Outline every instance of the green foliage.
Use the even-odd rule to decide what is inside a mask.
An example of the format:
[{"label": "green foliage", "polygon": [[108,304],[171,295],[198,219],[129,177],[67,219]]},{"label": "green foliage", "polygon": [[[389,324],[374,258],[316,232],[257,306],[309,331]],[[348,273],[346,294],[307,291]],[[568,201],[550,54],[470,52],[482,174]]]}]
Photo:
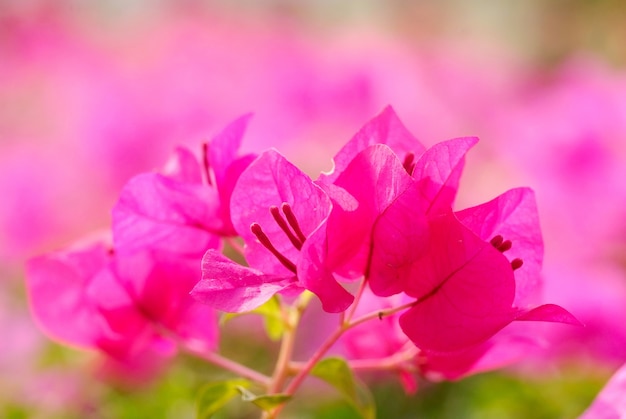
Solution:
[{"label": "green foliage", "polygon": [[236,396],[247,387],[251,384],[245,380],[238,379],[232,380],[208,383],[200,389],[197,400],[197,419],[207,419],[212,417],[216,412],[224,407],[232,398]]},{"label": "green foliage", "polygon": [[568,368],[564,373],[526,376],[502,372],[492,372],[469,377],[457,382],[423,383],[415,396],[407,396],[398,384],[389,382],[373,387],[379,417],[399,419],[425,418],[432,419],[462,418],[473,419],[540,419],[573,418],[579,416],[588,406],[607,379],[606,372],[582,370],[577,368]]},{"label": "green foliage", "polygon": [[367,387],[355,378],[352,371],[347,363],[344,359],[337,357],[330,357],[322,360],[315,365],[311,372],[311,375],[321,379],[337,389],[351,404],[359,413],[362,418],[369,419],[375,418],[375,407],[372,395]]},{"label": "green foliage", "polygon": [[29,415],[26,408],[14,405],[6,405],[3,410],[0,410],[3,414],[2,418],[3,417],[7,419],[27,419]]},{"label": "green foliage", "polygon": [[264,304],[252,311],[263,316],[265,328],[268,335],[273,341],[278,341],[283,335],[285,328],[285,321],[284,321],[279,300],[277,296],[274,296]]},{"label": "green foliage", "polygon": [[241,393],[243,401],[250,402],[254,404],[263,410],[270,410],[288,401],[292,396],[284,394],[280,394],[262,395],[258,396],[248,390],[244,387],[238,387],[237,390]]},{"label": "green foliage", "polygon": [[222,409],[226,404],[240,394],[242,401],[250,403],[263,410],[270,410],[284,403],[292,397],[284,394],[257,395],[248,389],[252,385],[249,381],[241,379],[207,383],[200,389],[197,400],[197,419],[208,419]]}]

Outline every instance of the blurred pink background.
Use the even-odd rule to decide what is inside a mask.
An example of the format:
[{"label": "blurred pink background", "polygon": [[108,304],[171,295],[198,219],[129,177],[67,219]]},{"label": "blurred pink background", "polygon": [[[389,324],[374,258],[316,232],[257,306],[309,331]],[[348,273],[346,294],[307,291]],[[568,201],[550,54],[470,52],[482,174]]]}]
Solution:
[{"label": "blurred pink background", "polygon": [[[359,127],[390,103],[407,126],[426,145],[454,137],[476,135],[482,140],[469,157],[459,199],[460,207],[482,202],[509,188],[526,184],[537,191],[545,241],[545,300],[564,306],[588,326],[584,329],[552,328],[545,339],[552,344],[540,357],[576,359],[611,370],[626,361],[626,87],[624,38],[626,9],[621,2],[529,2],[509,6],[494,1],[388,2],[241,1],[77,2],[0,0],[0,332],[4,337],[0,360],[0,400],[27,400],[32,387],[51,388],[58,370],[38,366],[48,344],[30,319],[24,294],[22,266],[26,258],[67,245],[92,231],[108,228],[111,208],[123,183],[135,174],[162,166],[174,144],[205,141],[231,120],[247,112],[255,113],[244,141],[246,151],[275,147],[312,175],[331,167],[331,156]],[[79,392],[83,358],[65,368],[64,388],[36,402],[54,407]]]}]

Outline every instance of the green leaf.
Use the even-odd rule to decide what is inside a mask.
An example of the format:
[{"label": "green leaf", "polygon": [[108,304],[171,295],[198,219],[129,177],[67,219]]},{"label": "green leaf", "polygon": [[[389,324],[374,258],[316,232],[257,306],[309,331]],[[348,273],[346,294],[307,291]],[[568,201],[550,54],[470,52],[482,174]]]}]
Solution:
[{"label": "green leaf", "polygon": [[362,381],[355,378],[355,384],[357,393],[355,402],[353,405],[363,418],[370,419],[376,419],[376,410],[374,398],[368,386],[363,383]]},{"label": "green leaf", "polygon": [[244,388],[250,385],[249,381],[241,379],[232,380],[210,383],[209,383],[201,387],[197,400],[197,419],[208,419],[240,392],[238,388]]},{"label": "green leaf", "polygon": [[318,362],[313,368],[310,375],[320,378],[330,384],[341,392],[345,396],[349,399],[356,399],[356,387],[353,375],[351,370],[347,363],[344,359],[337,357],[329,357]]},{"label": "green leaf", "polygon": [[247,314],[258,314],[263,316],[266,332],[270,339],[277,342],[283,335],[285,328],[285,321],[283,318],[279,299],[275,295],[264,304],[249,312],[239,313],[224,313],[220,319],[220,327],[228,321],[236,317]]},{"label": "green leaf", "polygon": [[237,390],[241,393],[243,401],[250,402],[254,404],[263,410],[269,410],[273,408],[286,402],[291,399],[291,395],[284,394],[278,393],[280,394],[262,395],[258,396],[248,390],[244,387],[238,387]]},{"label": "green leaf", "polygon": [[285,328],[285,321],[283,318],[279,298],[274,296],[264,304],[254,310],[253,313],[261,314],[264,318],[264,323],[267,334],[274,341],[278,341],[283,335]]},{"label": "green leaf", "polygon": [[375,409],[373,397],[368,388],[362,383],[354,377],[353,373],[348,364],[343,358],[335,357],[329,357],[318,362],[311,371],[311,375],[323,380],[337,389],[350,403],[359,413],[363,418],[370,419],[375,418]]}]

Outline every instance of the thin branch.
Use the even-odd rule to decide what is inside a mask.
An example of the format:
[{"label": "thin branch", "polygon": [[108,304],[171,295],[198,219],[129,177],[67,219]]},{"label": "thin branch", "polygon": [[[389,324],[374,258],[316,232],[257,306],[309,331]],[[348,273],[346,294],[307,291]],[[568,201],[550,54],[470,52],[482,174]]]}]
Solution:
[{"label": "thin branch", "polygon": [[363,278],[361,281],[353,302],[349,309],[347,316],[345,316],[345,320],[348,324],[350,322],[354,315],[367,284],[367,279]]},{"label": "thin branch", "polygon": [[362,323],[375,318],[382,319],[382,318],[410,308],[419,302],[419,300],[416,300],[397,307],[385,310],[380,310],[364,315],[349,323],[346,330],[350,328],[354,327]]},{"label": "thin branch", "polygon": [[214,352],[203,351],[184,344],[180,346],[189,353],[224,369],[233,372],[239,376],[256,382],[262,385],[266,388],[270,386],[272,379],[269,377],[259,372],[232,360],[224,357]]},{"label": "thin branch", "polygon": [[224,239],[229,246],[236,252],[243,257],[245,257],[244,250],[243,246],[237,242],[237,240],[233,237],[224,237]]}]

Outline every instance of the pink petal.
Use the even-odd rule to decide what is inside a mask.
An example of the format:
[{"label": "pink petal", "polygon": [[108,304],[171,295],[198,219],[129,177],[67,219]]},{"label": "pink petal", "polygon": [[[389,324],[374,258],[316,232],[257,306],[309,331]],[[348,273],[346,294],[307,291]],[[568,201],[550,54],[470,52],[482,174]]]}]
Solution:
[{"label": "pink petal", "polygon": [[348,166],[358,153],[370,146],[376,144],[387,144],[399,158],[404,159],[406,153],[411,152],[417,157],[423,153],[425,148],[405,127],[398,118],[391,106],[387,106],[379,115],[375,117],[359,130],[359,132],[347,143],[342,148],[333,158],[334,164],[334,169],[328,174],[322,174],[318,180],[324,184],[330,184],[334,182]]},{"label": "pink petal", "polygon": [[98,328],[100,315],[95,309],[85,293],[85,289],[92,277],[107,265],[109,257],[107,248],[100,242],[80,250],[54,253],[36,258],[29,261],[26,268],[26,276],[31,308],[37,322],[43,330],[53,338],[74,345],[93,348],[100,333]]},{"label": "pink petal", "polygon": [[97,378],[109,382],[120,383],[128,388],[131,388],[143,385],[153,380],[162,372],[169,362],[176,354],[176,348],[172,342],[163,340],[152,344],[152,345],[141,350],[118,357],[107,357],[100,360],[100,365],[98,365]]},{"label": "pink petal", "polygon": [[583,324],[564,308],[554,304],[545,304],[528,311],[516,317],[516,320],[531,321],[539,321],[561,323],[578,326],[583,326]]},{"label": "pink petal", "polygon": [[140,252],[129,255],[117,254],[116,272],[124,285],[135,299],[135,303],[147,319],[177,335],[184,340],[192,341],[197,345],[201,344],[205,349],[211,349],[215,347],[217,340],[217,322],[214,310],[194,300],[188,295],[201,276],[197,258],[186,258],[174,253],[164,252]]},{"label": "pink petal", "polygon": [[234,262],[215,250],[207,250],[202,262],[202,280],[191,290],[191,296],[198,301],[219,310],[229,312],[243,312],[252,310],[266,302],[276,293],[294,286],[295,279],[293,275],[289,277],[264,274],[254,269],[248,268]]},{"label": "pink petal", "polygon": [[332,313],[344,312],[354,301],[354,297],[337,282],[332,273],[325,265],[326,249],[326,241],[327,237],[326,228],[327,224],[324,223],[308,237],[301,250],[302,256],[297,266],[298,278],[300,282],[304,287],[317,295],[321,302],[324,311]]},{"label": "pink petal", "polygon": [[516,292],[512,269],[507,259],[491,245],[481,240],[459,222],[452,213],[432,219],[428,254],[413,265],[404,292],[418,299],[416,304],[400,317],[400,325],[409,338],[421,349],[448,352],[472,346],[488,339],[514,319],[514,311],[511,306]]},{"label": "pink petal", "polygon": [[519,307],[525,307],[538,302],[541,289],[541,268],[543,256],[543,244],[535,198],[533,191],[527,188],[519,188],[511,190],[484,204],[457,212],[456,215],[459,220],[482,239],[488,241],[496,235],[500,235],[506,240],[512,240],[512,248],[505,253],[509,261],[518,258],[523,260],[523,266],[515,271],[516,289],[515,305]]},{"label": "pink petal", "polygon": [[242,139],[252,115],[253,114],[246,114],[232,122],[209,142],[208,156],[210,167],[213,171],[218,189],[221,189],[226,182],[228,176],[227,172],[231,164],[236,160],[239,149],[241,145]]},{"label": "pink petal", "polygon": [[579,419],[620,419],[626,417],[626,397],[623,396],[626,394],[626,363],[614,374],[606,385],[602,390],[589,408],[581,415]]},{"label": "pink petal", "polygon": [[206,249],[219,247],[220,243],[219,237],[215,233],[222,226],[218,214],[219,201],[216,192],[212,189],[202,185],[182,183],[158,174],[143,174],[135,177],[126,184],[116,205],[113,210],[113,231],[116,248],[127,250],[142,250],[146,248],[169,250],[183,254],[203,254]]},{"label": "pink petal", "polygon": [[166,164],[163,171],[163,174],[170,178],[180,182],[196,184],[202,184],[202,169],[196,156],[189,150],[183,147],[177,147],[173,155]]},{"label": "pink petal", "polygon": [[404,278],[412,277],[413,263],[425,253],[429,233],[426,215],[430,212],[431,216],[450,208],[454,199],[462,169],[465,154],[476,142],[477,138],[460,138],[438,144],[427,150],[417,162],[413,173],[416,183],[399,195],[380,215],[374,227],[369,270],[370,285],[374,293],[383,296],[393,295],[405,290]]},{"label": "pink petal", "polygon": [[309,236],[328,216],[331,207],[330,198],[305,174],[274,150],[267,150],[242,173],[233,192],[231,202],[232,221],[235,227],[246,243],[246,258],[251,266],[264,272],[278,274],[283,276],[291,274],[257,239],[250,229],[251,223],[259,223],[263,231],[269,238],[274,247],[292,262],[297,263],[300,257],[300,252],[289,240],[285,233],[279,226],[270,213],[270,206],[280,207],[284,203],[289,203],[304,235]]},{"label": "pink petal", "polygon": [[144,316],[137,304],[134,297],[111,269],[107,268],[99,272],[90,282],[85,291],[90,301],[101,316],[102,324],[98,338],[98,347],[110,355],[118,358],[122,358],[134,353],[143,351],[153,343],[154,339],[159,339],[148,318]]},{"label": "pink petal", "polygon": [[116,252],[115,273],[146,317],[154,322],[161,322],[173,315],[180,306],[182,301],[201,277],[198,259],[181,257],[171,252],[144,251],[131,253],[121,252]]},{"label": "pink petal", "polygon": [[188,294],[186,298],[181,301],[181,305],[174,316],[163,321],[186,345],[197,350],[206,351],[216,350],[219,334],[217,315],[216,311],[210,306],[200,303]]},{"label": "pink petal", "polygon": [[371,233],[377,218],[403,193],[414,185],[414,180],[410,177],[393,151],[386,145],[378,144],[369,147],[358,154],[336,180],[333,186],[327,189],[333,200],[334,206],[328,221],[328,266],[335,270],[340,267],[342,275],[356,277],[364,274],[370,253]]},{"label": "pink petal", "polygon": [[226,170],[224,178],[218,186],[219,198],[221,204],[219,210],[219,217],[224,224],[222,234],[230,236],[238,236],[231,219],[231,215],[230,204],[233,191],[239,178],[246,168],[255,160],[257,156],[252,154],[248,154],[233,161]]},{"label": "pink petal", "polygon": [[417,184],[413,184],[397,197],[377,219],[373,229],[370,250],[370,257],[367,275],[372,292],[380,296],[390,296],[405,291],[407,279],[413,280],[413,273],[414,263],[424,256],[427,251],[427,245],[429,241],[429,224],[423,207],[424,203],[421,197]]},{"label": "pink petal", "polygon": [[464,157],[468,150],[478,142],[477,137],[464,137],[441,142],[428,149],[417,161],[412,175],[420,184],[422,197],[429,202],[428,212],[434,214],[444,211],[453,206],[454,199],[457,191],[464,164]]},{"label": "pink petal", "polygon": [[458,379],[469,375],[504,367],[521,359],[529,354],[533,350],[537,349],[539,345],[537,341],[529,337],[509,335],[503,336],[497,335],[492,338],[473,347],[454,352],[435,352],[423,354],[426,360],[422,370],[427,378],[444,378],[450,380]]}]

